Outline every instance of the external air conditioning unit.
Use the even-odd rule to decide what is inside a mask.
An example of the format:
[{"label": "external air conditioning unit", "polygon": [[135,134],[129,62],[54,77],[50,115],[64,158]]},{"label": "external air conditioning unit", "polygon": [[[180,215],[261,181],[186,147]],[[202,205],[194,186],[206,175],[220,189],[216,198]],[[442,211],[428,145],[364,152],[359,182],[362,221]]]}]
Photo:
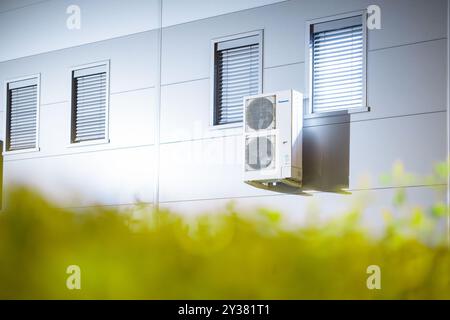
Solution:
[{"label": "external air conditioning unit", "polygon": [[302,185],[302,138],[303,116],[303,95],[293,90],[289,90],[268,94],[263,94],[244,97],[244,152],[245,156],[244,171],[244,181],[253,186],[264,189],[280,192],[297,193]]}]

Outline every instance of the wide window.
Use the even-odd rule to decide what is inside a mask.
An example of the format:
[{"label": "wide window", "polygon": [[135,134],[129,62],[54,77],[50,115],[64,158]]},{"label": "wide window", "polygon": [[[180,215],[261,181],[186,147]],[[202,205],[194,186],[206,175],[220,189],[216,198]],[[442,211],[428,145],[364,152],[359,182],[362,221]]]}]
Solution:
[{"label": "wide window", "polygon": [[98,140],[103,140],[107,139],[108,131],[108,106],[109,82],[108,78],[109,74],[109,63],[92,66],[82,67],[72,71],[72,114],[71,137],[71,143],[77,143]]},{"label": "wide window", "polygon": [[30,78],[7,82],[7,104],[6,127],[6,140],[5,151],[15,151],[35,149],[38,147],[38,134],[39,112],[39,77],[32,77]]},{"label": "wide window", "polygon": [[362,15],[318,23],[310,24],[310,80],[310,113],[321,113],[333,111],[350,110],[366,107],[365,65],[366,57],[365,51],[366,45],[366,34]]},{"label": "wide window", "polygon": [[213,41],[213,62],[214,66],[213,83],[213,125],[223,125],[243,122],[243,97],[261,93],[262,89],[262,31],[242,35],[220,39]]}]

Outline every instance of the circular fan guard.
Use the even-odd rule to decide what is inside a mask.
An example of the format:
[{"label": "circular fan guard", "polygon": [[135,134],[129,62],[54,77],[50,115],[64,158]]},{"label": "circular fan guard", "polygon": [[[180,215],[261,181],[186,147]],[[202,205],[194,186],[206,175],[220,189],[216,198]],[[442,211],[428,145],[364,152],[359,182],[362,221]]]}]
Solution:
[{"label": "circular fan guard", "polygon": [[272,101],[265,97],[259,97],[261,98],[256,98],[251,101],[248,105],[246,109],[246,122],[248,126],[252,129],[257,130],[263,130],[268,128],[273,123],[274,117],[274,106]]},{"label": "circular fan guard", "polygon": [[256,137],[248,140],[246,146],[246,162],[247,166],[254,170],[260,170],[269,167],[273,160],[273,152],[274,147],[271,139],[264,137]]}]

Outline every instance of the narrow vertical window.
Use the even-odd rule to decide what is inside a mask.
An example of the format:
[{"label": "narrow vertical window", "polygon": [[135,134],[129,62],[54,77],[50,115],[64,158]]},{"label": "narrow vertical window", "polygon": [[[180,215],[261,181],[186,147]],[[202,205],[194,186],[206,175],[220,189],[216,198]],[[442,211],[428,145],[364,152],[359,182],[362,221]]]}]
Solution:
[{"label": "narrow vertical window", "polygon": [[213,125],[223,125],[243,122],[243,97],[261,93],[262,89],[262,32],[259,31],[245,35],[218,40],[214,42],[214,84],[213,94],[214,100]]},{"label": "narrow vertical window", "polygon": [[312,113],[319,113],[360,108],[366,106],[365,95],[365,32],[361,16],[347,18],[313,24],[310,27],[311,91]]},{"label": "narrow vertical window", "polygon": [[107,139],[108,119],[108,96],[109,92],[108,85],[108,64],[102,64],[92,67],[82,68],[72,71],[72,115],[71,138],[71,143],[77,143],[96,140],[103,140]]},{"label": "narrow vertical window", "polygon": [[28,78],[30,79],[7,82],[7,104],[6,127],[6,151],[15,151],[33,149],[37,149],[38,131],[39,107],[39,77]]}]

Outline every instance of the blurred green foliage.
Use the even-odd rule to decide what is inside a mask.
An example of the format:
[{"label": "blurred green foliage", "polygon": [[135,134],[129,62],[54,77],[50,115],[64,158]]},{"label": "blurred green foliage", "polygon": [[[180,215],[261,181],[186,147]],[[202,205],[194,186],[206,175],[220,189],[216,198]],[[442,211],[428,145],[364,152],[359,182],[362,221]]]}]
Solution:
[{"label": "blurred green foliage", "polygon": [[[7,207],[0,215],[0,299],[450,299],[450,254],[445,241],[445,232],[437,232],[440,226],[445,225],[447,206],[440,202],[427,209],[415,207],[400,217],[388,210],[383,212],[385,224],[384,232],[376,237],[370,235],[360,222],[364,207],[357,206],[342,217],[322,223],[307,223],[302,226],[286,228],[283,224],[283,214],[264,209],[247,212],[237,212],[231,203],[223,212],[192,218],[187,218],[165,211],[154,212],[142,206],[125,212],[104,208],[93,208],[77,213],[56,207],[37,193],[23,188],[17,188],[7,197]],[[81,269],[81,290],[67,290],[66,285],[66,267],[77,264]],[[381,269],[381,290],[368,290],[366,268],[371,265],[378,265]],[[401,210],[408,200],[403,189],[394,199],[394,210]]]}]

